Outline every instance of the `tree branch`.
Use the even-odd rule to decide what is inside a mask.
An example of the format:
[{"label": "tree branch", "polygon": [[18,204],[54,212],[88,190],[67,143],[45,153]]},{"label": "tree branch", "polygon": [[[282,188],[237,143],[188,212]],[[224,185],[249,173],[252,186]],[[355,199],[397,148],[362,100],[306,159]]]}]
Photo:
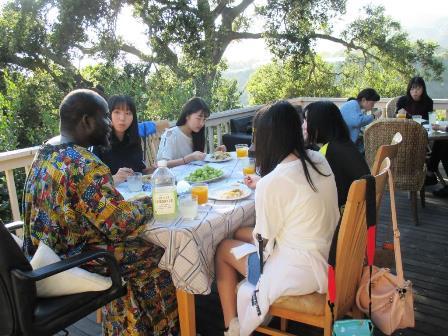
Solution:
[{"label": "tree branch", "polygon": [[258,39],[263,38],[262,34],[260,33],[241,32],[235,32],[233,31],[229,33],[228,37],[230,41],[234,40],[243,39]]},{"label": "tree branch", "polygon": [[150,56],[144,53],[140,50],[135,47],[135,46],[130,45],[123,43],[125,44],[121,44],[120,49],[121,50],[128,53],[136,56],[143,61],[145,61],[151,63],[155,60]]},{"label": "tree branch", "polygon": [[348,42],[340,38],[339,38],[330,35],[315,33],[309,36],[312,38],[322,39],[331,41],[340,44],[344,46],[348,49],[358,50],[362,52],[365,62],[368,57],[372,58],[381,63],[386,63],[393,68],[400,72],[404,72],[404,70],[391,63],[391,62],[384,58],[382,58],[370,52],[368,49],[357,44],[352,40]]},{"label": "tree branch", "polygon": [[330,35],[315,33],[310,36],[310,37],[320,39],[322,39],[334,42],[342,45],[348,48],[349,49],[353,49],[361,51],[363,54],[373,58],[378,61],[383,62],[384,60],[368,51],[368,49],[359,45],[356,44],[352,41],[348,42],[340,38],[335,37]]},{"label": "tree branch", "polygon": [[211,13],[213,18],[216,19],[222,12],[226,6],[228,4],[229,0],[221,0],[213,10]]},{"label": "tree branch", "polygon": [[232,22],[238,15],[239,15],[246,10],[248,6],[254,2],[254,0],[242,0],[240,4],[236,6],[231,8],[229,12],[229,16]]}]

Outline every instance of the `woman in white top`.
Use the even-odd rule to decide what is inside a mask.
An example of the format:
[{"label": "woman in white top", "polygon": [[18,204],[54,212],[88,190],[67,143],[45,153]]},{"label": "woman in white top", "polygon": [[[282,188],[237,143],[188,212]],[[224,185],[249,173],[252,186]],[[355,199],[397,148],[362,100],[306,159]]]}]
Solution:
[{"label": "woman in white top", "polygon": [[[264,243],[264,269],[260,276],[260,260],[255,247],[241,241],[228,239],[222,242],[218,248],[215,259],[217,282],[226,329],[225,335],[250,335],[253,330],[262,323],[272,303],[282,295],[304,295],[314,292],[325,293],[327,288],[327,259],[332,237],[339,218],[337,192],[334,177],[328,163],[320,153],[309,150],[305,150],[300,117],[292,105],[285,101],[280,101],[258,112],[255,138],[256,148],[256,165],[262,178],[257,183],[255,194],[256,222],[253,234],[254,238],[259,233]],[[235,291],[239,273],[248,278],[239,289],[237,296]],[[251,251],[246,256],[243,251]],[[255,238],[253,244],[258,245]]]},{"label": "woman in white top", "polygon": [[[205,122],[210,114],[210,109],[203,99],[199,97],[192,97],[182,108],[181,113],[175,127],[166,130],[162,136],[157,155],[157,160],[168,160],[168,167],[173,167],[188,163],[197,160],[203,160],[205,156]],[[216,149],[225,151],[225,147],[221,146]]]}]

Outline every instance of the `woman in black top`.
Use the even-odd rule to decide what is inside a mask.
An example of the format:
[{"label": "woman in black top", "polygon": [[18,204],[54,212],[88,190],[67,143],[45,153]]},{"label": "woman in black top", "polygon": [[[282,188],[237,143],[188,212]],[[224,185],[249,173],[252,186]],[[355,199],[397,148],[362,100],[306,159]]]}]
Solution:
[{"label": "woman in black top", "polygon": [[320,146],[320,151],[326,158],[334,174],[338,193],[338,204],[340,208],[345,205],[350,187],[352,182],[362,176],[370,173],[369,168],[364,158],[350,138],[349,132],[346,124],[343,119],[339,109],[335,104],[329,101],[320,101],[309,104],[305,109],[305,120],[303,126],[306,130],[308,135],[308,142],[312,147]]},{"label": "woman in black top", "polygon": [[421,115],[424,120],[429,120],[428,113],[433,111],[433,100],[428,96],[425,83],[422,77],[417,76],[412,78],[408,84],[407,91],[406,95],[399,98],[396,109],[396,113],[401,113],[406,114],[406,118],[412,118],[413,115]]},{"label": "woman in black top", "polygon": [[135,172],[145,172],[146,167],[143,161],[143,156],[140,137],[139,138],[137,120],[136,107],[132,97],[116,95],[110,98],[108,102],[109,110],[112,123],[113,131],[110,138],[111,148],[94,147],[93,151],[110,169],[116,185],[125,181],[127,177]]}]

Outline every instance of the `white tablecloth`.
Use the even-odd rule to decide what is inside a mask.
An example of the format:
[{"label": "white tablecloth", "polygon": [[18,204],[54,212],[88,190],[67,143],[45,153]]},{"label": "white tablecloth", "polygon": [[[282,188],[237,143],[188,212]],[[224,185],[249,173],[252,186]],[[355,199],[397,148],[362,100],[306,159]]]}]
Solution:
[{"label": "white tablecloth", "polygon": [[[205,205],[199,206],[198,215],[195,220],[188,220],[180,218],[170,223],[162,223],[153,220],[147,224],[147,229],[144,234],[146,239],[166,249],[159,264],[160,268],[167,270],[171,273],[174,285],[178,288],[193,294],[210,294],[210,288],[214,275],[214,258],[217,246],[224,239],[230,237],[239,227],[255,225],[255,216],[254,193],[249,198],[236,201],[215,201],[211,200]],[[234,160],[222,163],[209,163],[211,167],[224,169],[225,177],[217,181],[209,183],[209,189],[225,186],[243,180],[242,167],[242,162],[235,159],[235,153],[232,153]],[[199,167],[195,165],[185,165],[171,169],[179,181],[184,177]]]}]

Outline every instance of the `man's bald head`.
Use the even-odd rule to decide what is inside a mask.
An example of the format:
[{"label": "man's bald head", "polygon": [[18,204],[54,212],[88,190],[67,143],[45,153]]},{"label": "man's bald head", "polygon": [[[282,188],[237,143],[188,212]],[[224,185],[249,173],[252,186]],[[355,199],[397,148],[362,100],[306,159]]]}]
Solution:
[{"label": "man's bald head", "polygon": [[61,130],[73,131],[76,126],[85,114],[92,117],[97,113],[100,112],[108,111],[107,102],[98,94],[92,90],[84,89],[79,89],[71,92],[65,96],[59,107],[59,112],[61,123]]},{"label": "man's bald head", "polygon": [[86,147],[90,146],[99,145],[109,145],[108,136],[111,131],[111,122],[108,116],[108,106],[106,101],[98,94],[92,90],[82,89],[71,91],[61,102],[59,110],[60,116],[60,127],[61,133],[72,138],[75,143]]}]

